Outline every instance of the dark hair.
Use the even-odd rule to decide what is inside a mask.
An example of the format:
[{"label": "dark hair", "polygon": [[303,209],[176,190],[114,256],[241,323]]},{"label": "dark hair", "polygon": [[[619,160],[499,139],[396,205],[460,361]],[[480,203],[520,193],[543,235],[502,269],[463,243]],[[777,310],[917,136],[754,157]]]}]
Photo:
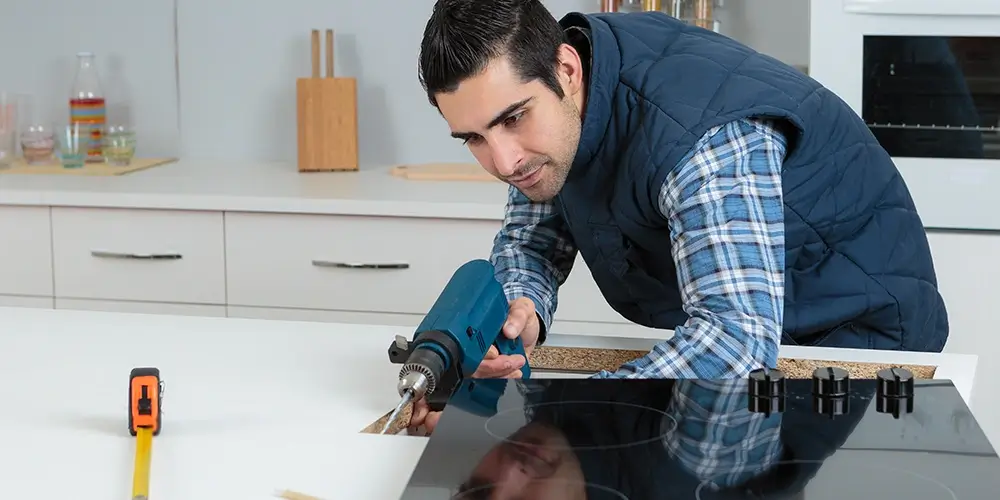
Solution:
[{"label": "dark hair", "polygon": [[537,79],[562,99],[564,95],[555,74],[559,46],[567,41],[562,28],[540,0],[437,0],[424,30],[419,57],[419,79],[432,105],[437,106],[435,93],[455,91],[462,81],[481,72],[495,58],[506,55],[513,68],[525,82]]}]

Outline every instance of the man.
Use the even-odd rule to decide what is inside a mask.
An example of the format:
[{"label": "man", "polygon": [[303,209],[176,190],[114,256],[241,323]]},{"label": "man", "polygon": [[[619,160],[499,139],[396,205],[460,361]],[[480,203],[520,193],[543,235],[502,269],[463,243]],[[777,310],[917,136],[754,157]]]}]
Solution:
[{"label": "man", "polygon": [[[797,70],[714,32],[689,26],[662,13],[569,14],[557,22],[538,0],[439,0],[424,31],[419,62],[421,84],[457,139],[463,141],[486,170],[511,185],[504,224],[494,243],[492,259],[512,305],[504,335],[521,337],[528,351],[543,342],[557,305],[557,293],[579,252],[609,304],[631,322],[675,332],[646,355],[598,378],[741,378],[757,367],[776,365],[779,344],[941,352],[948,336],[947,314],[937,286],[928,240],[907,189],[891,159],[857,115],[834,94]],[[491,355],[477,375],[491,377],[515,376],[524,359]],[[426,405],[418,405],[413,423],[425,423]]]}]

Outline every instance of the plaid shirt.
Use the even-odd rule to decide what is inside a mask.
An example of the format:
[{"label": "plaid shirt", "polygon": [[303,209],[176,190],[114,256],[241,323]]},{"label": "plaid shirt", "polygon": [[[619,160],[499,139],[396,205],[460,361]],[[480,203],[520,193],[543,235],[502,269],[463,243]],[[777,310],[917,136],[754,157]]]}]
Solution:
[{"label": "plaid shirt", "polygon": [[[690,319],[675,328],[673,337],[657,344],[648,355],[625,364],[614,372],[602,371],[595,378],[694,378],[707,379],[740,378],[759,366],[775,367],[780,340],[784,300],[784,228],[781,172],[785,151],[785,139],[765,121],[742,119],[711,129],[701,138],[684,161],[666,179],[659,196],[659,210],[670,228],[672,247],[684,308]],[[509,300],[522,296],[532,299],[547,332],[557,305],[557,290],[569,274],[577,254],[573,240],[553,203],[534,203],[511,186],[503,228],[495,238],[492,259]]]},{"label": "plaid shirt", "polygon": [[716,488],[730,488],[741,484],[770,469],[781,459],[784,449],[781,439],[781,413],[768,414],[749,412],[745,379],[703,380],[684,379],[676,382],[666,413],[677,423],[662,439],[667,451],[686,471],[699,480],[708,481]]}]

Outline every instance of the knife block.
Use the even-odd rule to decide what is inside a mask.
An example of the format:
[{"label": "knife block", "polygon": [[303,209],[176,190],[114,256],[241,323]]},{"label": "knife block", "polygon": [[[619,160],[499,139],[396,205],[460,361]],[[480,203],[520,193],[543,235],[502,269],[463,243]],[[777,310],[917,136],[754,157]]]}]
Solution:
[{"label": "knife block", "polygon": [[312,30],[312,76],[296,80],[297,114],[297,163],[299,172],[338,171],[355,171],[359,169],[357,107],[357,83],[355,78],[343,77],[334,77],[333,65],[333,30],[326,30],[326,73],[324,77],[320,77],[320,43],[318,30]]}]

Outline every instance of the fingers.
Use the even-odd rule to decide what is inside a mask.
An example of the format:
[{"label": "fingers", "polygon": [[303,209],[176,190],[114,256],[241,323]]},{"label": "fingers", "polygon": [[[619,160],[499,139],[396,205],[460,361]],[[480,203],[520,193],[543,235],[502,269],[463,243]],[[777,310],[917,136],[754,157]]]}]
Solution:
[{"label": "fingers", "polygon": [[441,416],[442,412],[430,412],[425,420],[424,425],[426,435],[430,435],[434,430]]},{"label": "fingers", "polygon": [[519,298],[511,302],[507,320],[502,329],[503,334],[508,338],[512,339],[518,336],[535,316],[534,304],[530,299],[524,298]]},{"label": "fingers", "polygon": [[413,403],[413,409],[410,421],[407,427],[407,435],[426,436],[432,432],[441,416],[441,412],[430,411],[429,406],[423,398]]},{"label": "fingers", "polygon": [[495,345],[491,345],[484,358],[484,360],[488,360],[497,358],[499,355],[498,349]]},{"label": "fingers", "polygon": [[512,372],[520,373],[520,370],[524,365],[526,361],[523,355],[499,355],[494,358],[483,360],[476,371],[473,375],[474,378],[501,378],[510,376]]},{"label": "fingers", "polygon": [[414,402],[409,427],[416,427],[423,423],[429,412],[429,407],[423,399],[421,399]]}]

